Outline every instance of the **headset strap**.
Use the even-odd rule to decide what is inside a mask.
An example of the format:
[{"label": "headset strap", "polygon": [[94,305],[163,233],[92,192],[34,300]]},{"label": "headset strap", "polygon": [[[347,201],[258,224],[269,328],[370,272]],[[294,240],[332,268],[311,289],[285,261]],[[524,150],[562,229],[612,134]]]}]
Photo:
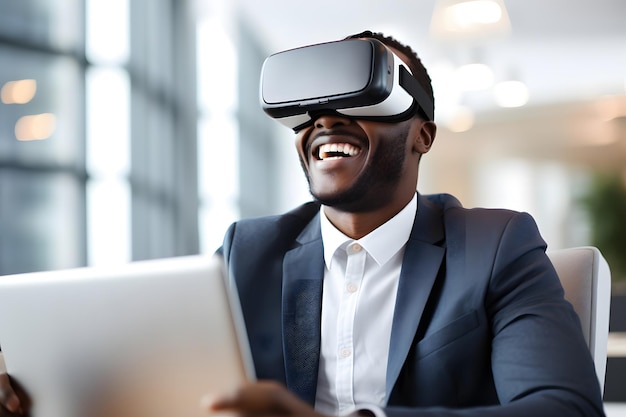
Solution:
[{"label": "headset strap", "polygon": [[434,121],[434,103],[426,93],[423,88],[419,83],[403,65],[399,65],[399,83],[406,91],[410,93],[417,102],[417,103],[427,117],[429,121]]}]

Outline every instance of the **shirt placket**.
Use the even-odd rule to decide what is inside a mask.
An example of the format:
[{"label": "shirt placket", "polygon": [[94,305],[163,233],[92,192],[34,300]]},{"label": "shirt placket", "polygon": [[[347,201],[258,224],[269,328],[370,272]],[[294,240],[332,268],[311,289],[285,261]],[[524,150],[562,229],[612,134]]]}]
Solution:
[{"label": "shirt placket", "polygon": [[342,288],[340,306],[337,322],[337,371],[336,376],[337,398],[340,410],[348,409],[355,406],[353,394],[354,346],[354,328],[356,309],[365,268],[366,252],[359,243],[353,242],[346,247],[347,257],[346,272]]}]

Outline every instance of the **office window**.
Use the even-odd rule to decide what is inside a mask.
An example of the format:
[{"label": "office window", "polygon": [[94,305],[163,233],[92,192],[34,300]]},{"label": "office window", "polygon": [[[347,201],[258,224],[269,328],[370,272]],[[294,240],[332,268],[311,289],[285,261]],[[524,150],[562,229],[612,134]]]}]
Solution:
[{"label": "office window", "polygon": [[148,2],[135,0],[59,0],[52,2],[32,0],[0,0],[0,231],[0,274],[64,268],[198,253],[198,200],[196,150],[197,105],[195,91],[195,27],[194,2],[181,0],[156,0]]},{"label": "office window", "polygon": [[0,231],[0,274],[5,274],[72,267],[84,264],[85,259],[84,212],[84,186],[86,179],[84,164],[84,124],[83,110],[84,104],[83,60],[78,52],[82,47],[81,2],[68,0],[49,3],[30,1],[0,1],[0,121]]},{"label": "office window", "polygon": [[82,219],[84,192],[83,181],[71,172],[62,172],[32,169],[1,169],[0,174],[0,213],[2,213],[0,240],[0,267],[3,274],[66,268],[82,264]]},{"label": "office window", "polygon": [[22,48],[27,47],[44,50],[56,53],[60,52],[81,54],[84,43],[83,23],[84,19],[84,0],[60,0],[48,1],[26,0],[0,0],[0,36],[3,40],[2,43],[13,43]]}]

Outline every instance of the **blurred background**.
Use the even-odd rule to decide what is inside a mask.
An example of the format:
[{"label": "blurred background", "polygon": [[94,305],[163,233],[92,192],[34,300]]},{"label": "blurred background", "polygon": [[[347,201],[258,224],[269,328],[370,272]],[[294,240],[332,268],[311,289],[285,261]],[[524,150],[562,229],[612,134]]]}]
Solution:
[{"label": "blurred background", "polygon": [[[503,207],[531,212],[551,249],[596,244],[609,261],[613,274],[612,332],[626,332],[626,73],[626,2],[622,0],[473,0],[368,1],[219,0],[0,0],[0,275],[211,252],[219,246],[226,227],[235,219],[283,212],[310,198],[293,146],[293,133],[265,116],[258,105],[258,81],[262,62],[268,54],[308,44],[334,40],[368,29],[391,35],[416,49],[434,81],[438,135],[433,150],[422,159],[419,192],[452,192],[467,206]],[[623,386],[626,368],[623,351],[609,360],[607,399],[626,402]]]}]

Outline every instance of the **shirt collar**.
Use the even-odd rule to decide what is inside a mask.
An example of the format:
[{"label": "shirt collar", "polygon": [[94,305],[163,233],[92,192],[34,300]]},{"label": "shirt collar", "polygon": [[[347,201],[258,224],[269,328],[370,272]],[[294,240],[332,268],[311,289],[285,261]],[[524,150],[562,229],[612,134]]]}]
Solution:
[{"label": "shirt collar", "polygon": [[[362,246],[378,265],[383,265],[388,261],[400,250],[404,247],[411,233],[417,210],[417,195],[414,195],[411,201],[398,213],[388,221],[357,241]],[[336,251],[347,242],[354,241],[337,229],[327,218],[322,207],[320,217],[322,238],[324,249],[324,258],[326,267],[330,269],[333,257]]]}]

